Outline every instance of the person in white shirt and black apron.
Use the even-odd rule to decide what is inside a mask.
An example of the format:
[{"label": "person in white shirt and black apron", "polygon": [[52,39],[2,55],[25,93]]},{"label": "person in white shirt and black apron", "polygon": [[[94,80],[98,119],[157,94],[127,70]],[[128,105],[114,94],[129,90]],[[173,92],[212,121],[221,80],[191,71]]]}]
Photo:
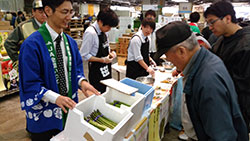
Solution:
[{"label": "person in white shirt and black apron", "polygon": [[112,28],[110,27],[115,27],[118,25],[119,21],[118,17],[113,10],[109,9],[110,8],[105,8],[99,12],[97,17],[97,21],[87,28],[85,32],[84,33],[82,46],[80,50],[81,55],[84,59],[89,61],[89,81],[96,89],[102,93],[106,91],[106,86],[100,83],[101,80],[107,79],[112,77],[111,66],[112,61],[116,56],[115,52],[110,52],[109,42],[108,41],[107,36],[105,32],[107,32]]},{"label": "person in white shirt and black apron", "polygon": [[134,79],[141,76],[146,76],[150,74],[153,76],[154,76],[154,70],[150,67],[150,63],[151,64],[155,65],[155,63],[149,55],[149,50],[150,38],[147,37],[152,33],[155,28],[155,21],[151,18],[145,18],[142,22],[141,30],[136,33],[132,38],[129,45],[128,49],[127,66],[126,73],[126,77],[128,77]]}]

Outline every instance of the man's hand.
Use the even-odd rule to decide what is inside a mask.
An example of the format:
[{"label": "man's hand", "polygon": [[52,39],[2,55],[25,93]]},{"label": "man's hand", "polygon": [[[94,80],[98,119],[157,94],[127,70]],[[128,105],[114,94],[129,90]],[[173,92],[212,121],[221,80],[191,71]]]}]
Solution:
[{"label": "man's hand", "polygon": [[172,72],[172,76],[175,77],[176,77],[180,74],[179,73],[177,70],[173,70]]},{"label": "man's hand", "polygon": [[116,58],[117,56],[115,51],[113,51],[109,53],[109,58],[112,59]]},{"label": "man's hand", "polygon": [[147,72],[152,75],[153,78],[155,74],[155,71],[150,67],[148,67]]},{"label": "man's hand", "polygon": [[85,96],[88,97],[93,94],[98,95],[100,95],[100,93],[90,84],[86,81],[82,81],[81,84],[81,89]]},{"label": "man's hand", "polygon": [[154,67],[158,66],[157,65],[153,59],[151,57],[150,61],[150,65],[152,65]]},{"label": "man's hand", "polygon": [[66,108],[73,109],[74,108],[76,104],[75,101],[74,102],[71,98],[64,96],[59,96],[56,100],[56,105],[58,105],[66,114],[67,112]]},{"label": "man's hand", "polygon": [[103,62],[102,63],[108,64],[112,62],[113,58],[109,58],[109,55],[105,57],[102,57]]}]

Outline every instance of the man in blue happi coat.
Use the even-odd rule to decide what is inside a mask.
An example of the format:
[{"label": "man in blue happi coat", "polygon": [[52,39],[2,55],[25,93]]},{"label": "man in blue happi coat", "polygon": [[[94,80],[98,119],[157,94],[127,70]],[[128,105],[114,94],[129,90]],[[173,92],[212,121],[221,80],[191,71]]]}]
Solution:
[{"label": "man in blue happi coat", "polygon": [[80,56],[76,42],[70,37],[63,32],[63,29],[67,27],[69,22],[74,14],[72,6],[72,0],[43,0],[42,2],[44,10],[48,18],[46,23],[41,26],[38,31],[30,35],[22,44],[19,57],[20,83],[20,92],[21,108],[26,111],[27,127],[28,132],[30,132],[32,140],[39,141],[44,141],[48,140],[58,133],[63,130],[63,126],[65,122],[67,111],[67,109],[72,109],[78,101],[78,96],[77,92],[79,87],[85,95],[91,94],[99,94],[95,88],[87,82],[84,76],[81,56]]}]

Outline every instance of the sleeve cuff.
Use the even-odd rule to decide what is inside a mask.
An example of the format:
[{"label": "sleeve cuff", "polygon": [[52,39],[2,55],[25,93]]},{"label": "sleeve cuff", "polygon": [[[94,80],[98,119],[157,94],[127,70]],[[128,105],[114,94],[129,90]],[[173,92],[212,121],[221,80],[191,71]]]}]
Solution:
[{"label": "sleeve cuff", "polygon": [[139,56],[134,60],[137,62],[144,59],[142,58],[144,57]]},{"label": "sleeve cuff", "polygon": [[86,78],[85,77],[81,77],[83,78],[80,78],[78,82],[78,86],[81,87],[81,82],[83,81],[87,81],[88,82]]},{"label": "sleeve cuff", "polygon": [[89,54],[83,58],[85,59],[83,60],[87,61],[93,56]]},{"label": "sleeve cuff", "polygon": [[56,99],[61,95],[57,93],[50,90],[48,90],[44,95],[42,99],[44,102],[50,102],[54,104],[56,103]]}]

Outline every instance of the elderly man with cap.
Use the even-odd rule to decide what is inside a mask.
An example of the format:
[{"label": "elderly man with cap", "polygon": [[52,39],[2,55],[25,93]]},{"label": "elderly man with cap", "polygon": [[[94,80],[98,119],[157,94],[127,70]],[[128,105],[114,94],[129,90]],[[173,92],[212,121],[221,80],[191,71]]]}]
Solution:
[{"label": "elderly man with cap", "polygon": [[157,51],[155,57],[158,57],[165,53],[166,59],[174,64],[179,71],[183,71],[184,77],[184,96],[188,112],[197,136],[198,140],[215,140],[219,141],[223,140],[246,141],[248,140],[247,128],[239,108],[237,101],[237,94],[236,94],[233,82],[222,61],[215,55],[206,49],[199,46],[195,34],[191,31],[189,26],[182,22],[178,21],[176,22],[172,22],[159,29],[156,33]]},{"label": "elderly man with cap", "polygon": [[13,32],[9,35],[4,44],[4,46],[8,54],[8,55],[14,63],[14,66],[17,70],[18,64],[18,56],[21,44],[28,36],[37,30],[41,25],[41,24],[45,22],[47,18],[43,10],[42,0],[34,0],[32,5],[33,7],[32,12],[33,18],[30,19],[30,20],[23,22],[16,27]]}]

